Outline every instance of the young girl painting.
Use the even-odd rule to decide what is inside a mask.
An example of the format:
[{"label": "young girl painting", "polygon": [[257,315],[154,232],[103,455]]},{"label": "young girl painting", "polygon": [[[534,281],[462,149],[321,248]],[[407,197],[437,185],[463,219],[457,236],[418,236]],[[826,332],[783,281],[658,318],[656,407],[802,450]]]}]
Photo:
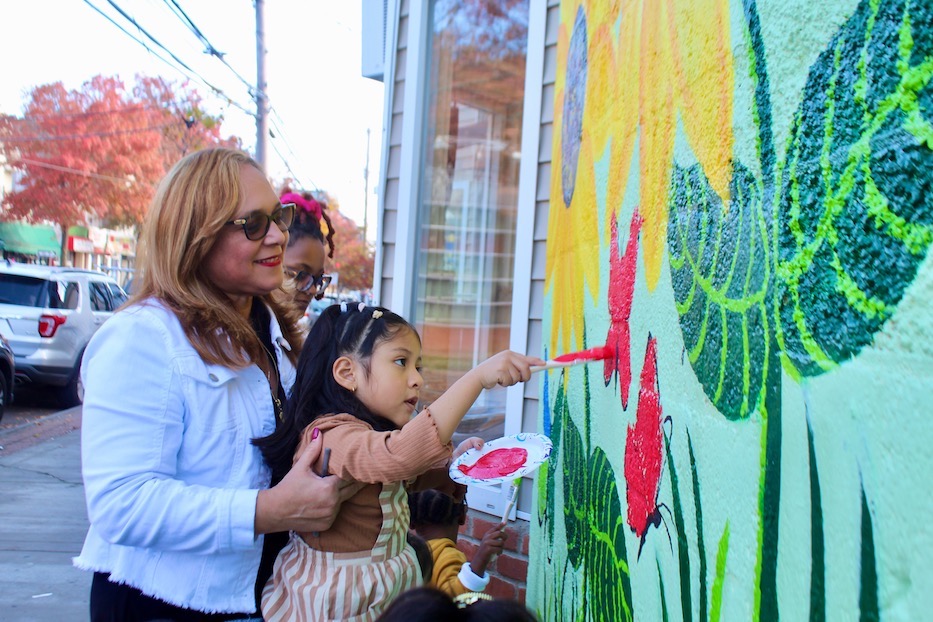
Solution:
[{"label": "young girl painting", "polygon": [[267,621],[374,620],[396,595],[422,582],[417,556],[406,540],[409,524],[408,490],[452,486],[446,471],[451,457],[451,435],[482,389],[515,384],[530,379],[532,366],[543,364],[543,360],[509,351],[501,352],[469,371],[428,407],[416,412],[423,381],[421,373],[421,341],[415,329],[401,317],[385,308],[342,304],[326,308],[312,328],[298,364],[298,375],[283,423],[273,435],[256,441],[275,475],[286,472],[308,443],[323,433],[325,452],[314,468],[364,485],[355,496],[344,502],[332,527],[322,532],[294,532],[279,555],[262,597],[262,614]]}]

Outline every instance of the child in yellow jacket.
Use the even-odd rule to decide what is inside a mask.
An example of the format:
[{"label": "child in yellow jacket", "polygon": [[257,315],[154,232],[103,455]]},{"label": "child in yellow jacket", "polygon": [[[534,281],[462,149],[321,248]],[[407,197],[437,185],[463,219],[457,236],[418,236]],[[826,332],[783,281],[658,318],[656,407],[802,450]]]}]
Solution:
[{"label": "child in yellow jacket", "polygon": [[506,538],[504,523],[497,524],[485,533],[471,561],[456,546],[460,526],[465,523],[467,508],[465,497],[465,486],[457,494],[458,499],[435,489],[425,490],[409,494],[409,505],[411,513],[411,528],[428,543],[434,562],[431,581],[426,583],[454,596],[469,592],[482,592],[489,583],[489,576],[486,570],[494,556],[502,552]]}]

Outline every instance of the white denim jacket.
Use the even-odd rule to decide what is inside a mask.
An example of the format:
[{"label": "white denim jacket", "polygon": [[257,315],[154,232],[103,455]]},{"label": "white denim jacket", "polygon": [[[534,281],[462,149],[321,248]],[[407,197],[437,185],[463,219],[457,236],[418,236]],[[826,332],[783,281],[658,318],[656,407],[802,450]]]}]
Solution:
[{"label": "white denim jacket", "polygon": [[[90,527],[81,553],[73,562],[80,569],[111,573],[111,581],[124,583],[171,604],[208,612],[251,612],[255,610],[254,587],[264,538],[253,536],[257,492],[270,486],[270,472],[250,440],[273,432],[275,425],[269,382],[256,364],[240,370],[205,363],[191,345],[175,315],[160,303],[151,300],[118,312],[99,329],[86,348],[81,371],[85,390],[82,427],[82,468]],[[282,350],[289,348],[273,315],[271,331],[284,388],[290,393],[296,371]]]}]

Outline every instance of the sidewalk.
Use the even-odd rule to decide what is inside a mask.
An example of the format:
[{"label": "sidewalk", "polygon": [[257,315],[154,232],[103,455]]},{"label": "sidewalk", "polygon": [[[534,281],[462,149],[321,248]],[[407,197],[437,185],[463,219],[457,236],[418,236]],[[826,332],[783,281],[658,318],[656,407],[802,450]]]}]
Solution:
[{"label": "sidewalk", "polygon": [[[18,622],[45,622],[88,619],[88,594],[92,574],[73,569],[70,559],[80,552],[87,526],[87,521],[80,467],[80,431],[63,425],[62,434],[9,453],[8,448],[0,452],[0,575],[3,579],[0,593],[0,618]],[[80,418],[80,407],[51,416],[62,420]]]}]

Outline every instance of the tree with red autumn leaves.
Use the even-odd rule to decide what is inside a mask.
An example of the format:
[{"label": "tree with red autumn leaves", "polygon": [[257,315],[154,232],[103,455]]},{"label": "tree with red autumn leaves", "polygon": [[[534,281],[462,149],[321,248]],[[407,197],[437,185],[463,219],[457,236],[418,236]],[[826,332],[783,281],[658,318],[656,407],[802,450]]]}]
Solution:
[{"label": "tree with red autumn leaves", "polygon": [[335,251],[332,270],[339,274],[339,284],[342,288],[352,290],[368,290],[372,288],[374,275],[374,250],[371,244],[363,239],[361,228],[350,218],[335,210],[329,212],[335,231],[334,241],[335,245]]},{"label": "tree with red autumn leaves", "polygon": [[161,79],[137,76],[135,85],[129,91],[119,78],[96,76],[76,90],[67,91],[60,82],[34,87],[21,117],[0,115],[0,150],[11,167],[21,172],[20,186],[3,200],[7,218],[20,218],[32,222],[51,221],[62,225],[100,223],[106,226],[134,225],[141,222],[159,181],[176,161],[189,152],[212,145],[240,146],[237,138],[221,139],[221,120],[204,113],[197,91]]}]

